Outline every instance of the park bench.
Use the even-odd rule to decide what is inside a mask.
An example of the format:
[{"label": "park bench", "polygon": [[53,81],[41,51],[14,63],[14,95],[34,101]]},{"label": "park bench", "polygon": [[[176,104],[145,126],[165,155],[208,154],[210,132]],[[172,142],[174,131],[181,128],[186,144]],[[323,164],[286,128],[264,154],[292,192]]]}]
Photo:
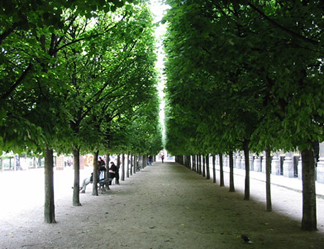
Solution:
[{"label": "park bench", "polygon": [[106,190],[110,190],[110,186],[109,188],[110,183],[114,180],[111,178],[105,178],[98,181],[98,183],[99,191],[100,189],[101,193],[105,192]]}]

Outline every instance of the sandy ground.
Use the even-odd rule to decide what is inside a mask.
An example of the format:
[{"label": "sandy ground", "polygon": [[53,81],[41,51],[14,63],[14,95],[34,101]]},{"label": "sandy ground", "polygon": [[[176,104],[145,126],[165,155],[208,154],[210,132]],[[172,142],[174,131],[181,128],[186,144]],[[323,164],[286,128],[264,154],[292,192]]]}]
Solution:
[{"label": "sandy ground", "polygon": [[[32,170],[20,172],[4,172],[0,174],[0,249],[29,248],[94,248],[117,249],[121,248],[148,249],[187,249],[212,248],[223,249],[250,248],[261,249],[265,248],[278,249],[288,248],[299,249],[313,248],[317,249],[324,248],[324,234],[322,210],[318,209],[318,232],[305,232],[300,230],[301,204],[301,194],[288,189],[272,186],[273,212],[265,212],[264,182],[251,181],[251,201],[244,201],[242,193],[243,177],[235,177],[236,193],[229,193],[228,188],[219,186],[186,168],[175,163],[154,163],[117,185],[112,185],[111,190],[98,196],[92,196],[91,191],[92,185],[89,185],[85,194],[80,195],[82,206],[78,207],[72,206],[72,192],[73,170],[55,171],[55,180],[56,224],[44,224],[43,219],[43,205],[44,197],[43,170]],[[254,243],[248,245],[240,238],[240,234],[247,234]],[[318,199],[318,208],[324,207],[323,200]],[[85,170],[81,173],[83,177],[90,173]],[[226,186],[228,181],[226,176]]]}]

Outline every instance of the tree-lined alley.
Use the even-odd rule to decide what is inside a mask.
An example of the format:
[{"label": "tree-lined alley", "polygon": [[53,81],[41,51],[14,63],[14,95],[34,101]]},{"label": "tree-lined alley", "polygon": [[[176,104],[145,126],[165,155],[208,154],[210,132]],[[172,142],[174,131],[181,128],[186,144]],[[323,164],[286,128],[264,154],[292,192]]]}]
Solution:
[{"label": "tree-lined alley", "polygon": [[[75,170],[74,186],[79,186],[79,153],[95,153],[99,151],[103,154],[115,153],[136,154],[156,154],[162,149],[161,132],[159,121],[159,101],[156,88],[157,78],[153,18],[147,4],[134,1],[92,1],[88,3],[81,1],[37,1],[3,2],[0,9],[1,31],[1,58],[0,131],[1,150],[5,151],[42,153],[45,157],[45,222],[55,222],[53,179],[53,152],[62,153],[73,153]],[[80,205],[78,187],[74,190],[73,205]]]},{"label": "tree-lined alley", "polygon": [[[228,1],[191,1],[165,0],[172,7],[164,18],[169,27],[165,39],[167,87],[166,91],[169,108],[167,112],[167,150],[176,155],[201,155],[226,153],[230,155],[230,165],[233,151],[244,150],[246,156],[249,152],[274,151],[281,150],[301,150],[303,168],[302,172],[303,182],[303,213],[302,228],[306,230],[316,230],[316,212],[314,154],[312,147],[313,143],[323,140],[323,124],[324,118],[323,93],[324,89],[322,67],[323,43],[322,35],[324,5],[322,1],[248,1],[244,0]],[[246,158],[246,183],[245,199],[249,198],[249,175],[248,156]],[[268,175],[270,167],[268,163]]]}]

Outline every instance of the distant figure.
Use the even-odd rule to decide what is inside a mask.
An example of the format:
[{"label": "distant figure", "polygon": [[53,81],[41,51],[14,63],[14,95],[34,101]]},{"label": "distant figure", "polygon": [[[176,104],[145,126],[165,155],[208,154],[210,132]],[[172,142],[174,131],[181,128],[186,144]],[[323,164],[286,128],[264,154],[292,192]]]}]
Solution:
[{"label": "distant figure", "polygon": [[18,154],[16,157],[16,170],[22,169],[20,167],[20,158]]},{"label": "distant figure", "polygon": [[152,165],[152,161],[153,159],[151,155],[148,157],[148,165]]},{"label": "distant figure", "polygon": [[161,156],[162,163],[164,163],[164,155]]}]

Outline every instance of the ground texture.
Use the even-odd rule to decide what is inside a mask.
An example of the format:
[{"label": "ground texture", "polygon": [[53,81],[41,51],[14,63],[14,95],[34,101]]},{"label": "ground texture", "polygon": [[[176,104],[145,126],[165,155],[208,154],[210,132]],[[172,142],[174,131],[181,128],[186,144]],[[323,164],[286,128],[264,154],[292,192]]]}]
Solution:
[{"label": "ground texture", "polygon": [[[93,197],[90,184],[85,194],[80,195],[81,207],[72,206],[72,170],[55,171],[55,180],[56,224],[44,224],[43,219],[43,170],[34,170],[19,172],[2,172],[0,178],[1,205],[0,210],[0,249],[25,248],[31,249],[46,248],[94,248],[117,249],[121,248],[148,249],[198,249],[202,248],[229,249],[253,248],[258,249],[268,248],[275,249],[294,248],[292,249],[324,248],[324,232],[322,218],[319,218],[319,232],[305,232],[300,229],[301,205],[301,194],[278,186],[272,186],[273,206],[274,212],[266,212],[264,191],[265,187],[263,182],[251,181],[251,200],[244,202],[242,193],[243,177],[235,179],[236,193],[230,193],[227,187],[222,187],[178,164],[167,162],[153,164],[132,175],[119,185],[112,185],[111,190]],[[253,243],[249,244],[242,241],[241,234],[247,234]],[[318,205],[322,207],[323,200],[318,200]],[[318,210],[319,216],[322,210]],[[84,175],[89,173],[84,171]]]}]

